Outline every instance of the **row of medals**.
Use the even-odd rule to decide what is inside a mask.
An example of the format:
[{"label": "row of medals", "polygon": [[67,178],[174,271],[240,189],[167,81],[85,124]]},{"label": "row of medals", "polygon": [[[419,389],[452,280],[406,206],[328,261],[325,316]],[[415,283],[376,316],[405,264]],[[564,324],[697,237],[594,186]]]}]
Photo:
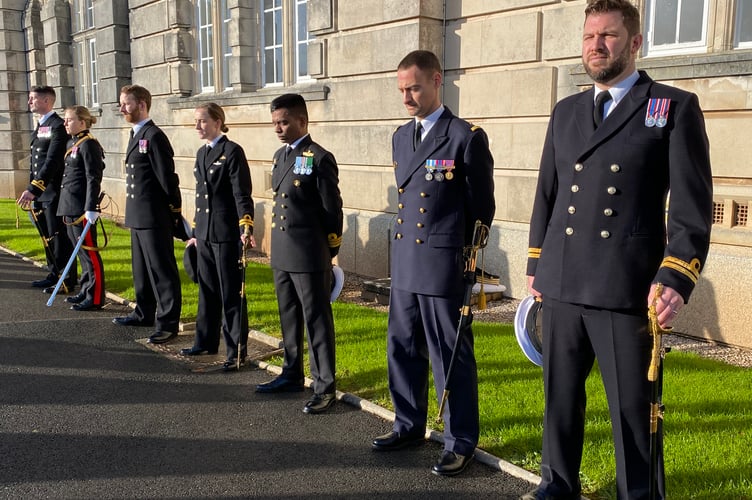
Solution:
[{"label": "row of medals", "polygon": [[428,160],[424,166],[427,171],[424,178],[428,181],[436,180],[437,182],[441,182],[445,180],[452,180],[454,176],[452,171],[454,168],[453,161],[435,160]]},{"label": "row of medals", "polygon": [[656,127],[663,128],[667,123],[667,119],[669,111],[670,99],[664,98],[659,99],[650,99],[648,105],[645,121],[645,126],[650,127]]}]

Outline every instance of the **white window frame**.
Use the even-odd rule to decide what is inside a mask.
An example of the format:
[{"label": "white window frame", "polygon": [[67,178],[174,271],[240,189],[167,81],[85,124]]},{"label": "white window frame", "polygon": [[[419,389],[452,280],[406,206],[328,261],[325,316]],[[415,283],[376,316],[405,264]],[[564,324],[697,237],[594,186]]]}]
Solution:
[{"label": "white window frame", "polygon": [[[265,7],[265,0],[259,0],[262,14],[260,18],[261,29],[260,30],[262,41],[261,45],[262,49],[262,55],[261,59],[262,63],[262,85],[266,87],[277,86],[282,86],[284,83],[284,0],[272,0],[272,6],[269,8]],[[272,32],[273,40],[267,40],[266,32],[267,24],[267,19],[270,15],[273,19]],[[271,51],[273,55],[271,68],[267,61],[267,57]],[[281,27],[282,33],[277,32],[279,27]],[[270,71],[273,76],[269,77]]]},{"label": "white window frame", "polygon": [[86,41],[87,54],[89,61],[87,77],[88,83],[90,106],[97,106],[100,104],[98,90],[97,54],[96,45],[96,38],[88,38]]},{"label": "white window frame", "polygon": [[214,30],[212,10],[213,10],[213,0],[196,0],[196,24],[198,49],[197,52],[197,70],[199,88],[202,92],[215,91],[214,82]]},{"label": "white window frame", "polygon": [[220,44],[222,56],[221,61],[221,80],[224,90],[231,89],[229,70],[229,62],[232,56],[232,49],[229,38],[231,18],[231,12],[229,6],[228,0],[220,0],[220,19],[222,23],[220,33]]},{"label": "white window frame", "polygon": [[75,77],[76,102],[80,103],[88,107],[94,107],[99,106],[96,36],[94,21],[94,15],[93,0],[72,0],[71,7],[72,25],[74,29],[72,36],[72,45],[74,57]]},{"label": "white window frame", "polygon": [[741,40],[741,35],[742,23],[744,12],[747,12],[748,15],[752,16],[752,0],[737,0],[735,7],[734,47],[742,49],[747,48],[752,48],[752,32],[748,33],[749,40]]},{"label": "white window frame", "polygon": [[220,92],[231,88],[229,77],[229,61],[232,55],[232,49],[229,39],[229,27],[231,20],[231,15],[227,0],[196,0],[196,34],[197,54],[196,65],[197,85],[201,92]]},{"label": "white window frame", "polygon": [[[267,8],[265,0],[258,0],[261,12],[260,25],[261,41],[261,81],[263,87],[273,87],[289,85],[305,81],[313,80],[307,70],[300,67],[303,62],[307,63],[307,47],[314,38],[307,30],[307,12],[308,0],[271,0],[272,6]],[[274,40],[266,40],[266,21],[271,16],[274,20],[272,33]],[[299,9],[306,9],[306,19],[302,26],[299,22]],[[267,57],[271,52],[273,56],[271,69]],[[273,77],[269,78],[269,71],[273,72]],[[300,57],[304,50],[306,57]],[[281,34],[276,30],[281,27]]]},{"label": "white window frame", "polygon": [[[643,56],[647,57],[697,53],[701,53],[707,51],[707,40],[708,26],[709,6],[710,0],[702,0],[703,4],[703,18],[701,22],[702,35],[700,40],[689,42],[679,42],[667,44],[656,45],[653,43],[655,32],[654,21],[655,23],[655,9],[657,3],[666,0],[647,0],[645,9],[647,21],[645,24],[646,30]],[[682,3],[686,0],[677,0],[678,4],[679,14],[677,17],[677,37],[679,34],[679,26],[681,19],[681,13]]]}]

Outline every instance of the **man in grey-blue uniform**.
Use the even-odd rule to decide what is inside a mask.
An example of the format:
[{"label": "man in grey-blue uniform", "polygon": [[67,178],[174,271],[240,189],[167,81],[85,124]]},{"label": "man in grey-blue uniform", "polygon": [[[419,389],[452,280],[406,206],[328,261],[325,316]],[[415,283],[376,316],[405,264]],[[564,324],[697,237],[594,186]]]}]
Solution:
[{"label": "man in grey-blue uniform", "polygon": [[[493,165],[486,134],[479,128],[457,117],[441,103],[442,70],[437,57],[429,51],[418,50],[410,53],[398,65],[397,82],[406,109],[414,119],[397,129],[393,137],[393,157],[398,193],[398,211],[391,244],[391,282],[388,333],[388,365],[389,385],[396,415],[392,431],[373,440],[372,447],[378,451],[391,451],[422,442],[426,430],[429,358],[432,368],[437,394],[442,394],[456,336],[463,296],[463,248],[471,243],[475,220],[490,226],[495,211]],[[433,474],[450,476],[462,473],[472,458],[479,434],[477,375],[472,333],[469,328],[459,348],[451,381],[452,389],[444,415],[444,450],[440,459],[432,468]]]}]

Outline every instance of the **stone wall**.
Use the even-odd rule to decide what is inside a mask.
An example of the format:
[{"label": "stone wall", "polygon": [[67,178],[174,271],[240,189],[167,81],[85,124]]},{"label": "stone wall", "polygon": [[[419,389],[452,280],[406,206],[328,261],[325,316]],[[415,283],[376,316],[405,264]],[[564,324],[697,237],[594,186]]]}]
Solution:
[{"label": "stone wall", "polygon": [[[442,0],[309,0],[309,30],[317,37],[309,47],[309,70],[315,79],[287,87],[261,88],[259,55],[259,3],[255,0],[231,0],[230,44],[233,56],[229,62],[232,90],[214,94],[196,93],[194,8],[191,0],[95,0],[102,98],[99,121],[94,131],[107,151],[105,189],[123,207],[122,153],[127,141],[127,129],[116,107],[120,85],[131,82],[146,86],[155,95],[151,115],[172,139],[184,197],[184,212],[189,218],[193,210],[193,160],[200,143],[193,129],[193,110],[200,102],[215,101],[225,107],[231,137],[245,148],[251,168],[256,214],[256,235],[262,250],[268,250],[271,157],[279,145],[270,124],[269,102],[283,91],[301,92],[308,100],[312,137],[334,153],[340,167],[340,182],[345,208],[345,231],[339,262],[346,270],[374,277],[387,276],[390,229],[396,209],[396,195],[391,156],[391,133],[408,119],[394,81],[396,64],[408,52],[417,48],[434,50],[445,67],[444,103],[453,111],[487,130],[496,164],[496,217],[485,257],[488,270],[500,275],[510,297],[524,297],[527,231],[540,154],[551,108],[563,97],[586,89],[590,83],[579,63],[584,0],[469,0],[449,2],[444,16]],[[752,278],[752,234],[744,217],[752,195],[752,174],[747,166],[752,146],[745,133],[752,124],[752,52],[731,47],[732,16],[714,16],[707,54],[640,59],[639,63],[653,78],[697,93],[705,112],[711,147],[718,211],[709,264],[678,328],[690,334],[752,348],[752,337],[742,322],[750,294],[741,292]],[[29,127],[22,80],[16,73],[30,74],[32,80],[62,73],[55,66],[66,62],[60,24],[49,17],[62,0],[31,1],[23,33],[18,32],[19,16],[27,1],[3,1],[0,7],[4,48],[0,53],[0,83],[0,119],[0,186],[13,185],[17,194],[27,171],[13,167],[26,152],[23,146]],[[34,6],[43,21],[30,23]],[[717,9],[731,9],[733,2],[719,2]]]}]

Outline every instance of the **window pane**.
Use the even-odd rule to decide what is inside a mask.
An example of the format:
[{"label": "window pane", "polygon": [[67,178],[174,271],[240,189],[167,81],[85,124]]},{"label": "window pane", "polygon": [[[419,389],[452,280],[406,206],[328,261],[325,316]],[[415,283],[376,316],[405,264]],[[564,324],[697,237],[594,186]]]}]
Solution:
[{"label": "window pane", "polygon": [[298,40],[307,40],[307,6],[305,2],[298,4],[297,13],[297,24]]},{"label": "window pane", "polygon": [[98,87],[97,66],[96,39],[89,39],[89,58],[90,62],[89,69],[89,74],[90,90],[91,100],[90,104],[94,105],[99,103],[98,96]]},{"label": "window pane", "polygon": [[737,25],[737,34],[738,42],[747,42],[752,41],[752,0],[738,0]]},{"label": "window pane", "polygon": [[704,0],[683,0],[682,5],[678,43],[689,42],[694,42],[701,41],[703,36],[703,26],[702,26],[704,10]]},{"label": "window pane", "polygon": [[81,0],[73,0],[72,5],[72,30],[74,33],[81,30],[80,22],[81,16]]},{"label": "window pane", "polygon": [[278,47],[280,48],[275,49],[275,82],[283,82],[283,73],[282,75],[283,67],[282,63],[283,59],[282,47]]},{"label": "window pane", "polygon": [[653,45],[672,44],[676,42],[676,28],[678,12],[678,0],[656,0]]},{"label": "window pane", "polygon": [[274,49],[266,49],[265,52],[265,57],[264,64],[265,62],[264,72],[265,76],[264,80],[264,84],[274,83]]},{"label": "window pane", "polygon": [[307,50],[307,44],[300,44],[298,52],[298,77],[303,77],[308,75]]},{"label": "window pane", "polygon": [[232,55],[232,49],[229,38],[229,30],[231,19],[231,12],[229,8],[227,0],[222,0],[220,5],[222,18],[221,43],[221,48],[223,59],[221,62],[222,78],[222,88],[226,89],[230,87],[229,70],[229,62]]},{"label": "window pane", "polygon": [[274,12],[265,12],[264,15],[264,46],[270,46],[274,44]]},{"label": "window pane", "polygon": [[281,10],[277,10],[274,14],[274,45],[282,45],[282,35],[283,31],[282,24],[282,14]]},{"label": "window pane", "polygon": [[85,18],[84,25],[86,29],[94,27],[93,12],[93,0],[86,0],[85,7]]}]

